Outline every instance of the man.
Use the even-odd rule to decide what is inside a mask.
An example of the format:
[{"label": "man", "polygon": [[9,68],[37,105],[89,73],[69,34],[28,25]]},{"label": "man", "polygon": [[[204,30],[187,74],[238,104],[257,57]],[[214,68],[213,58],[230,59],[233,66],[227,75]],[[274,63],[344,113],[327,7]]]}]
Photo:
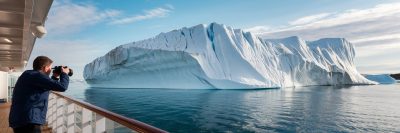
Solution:
[{"label": "man", "polygon": [[[48,77],[51,72],[52,60],[45,56],[38,56],[33,62],[33,70],[26,70],[18,79],[16,83],[15,87],[13,91],[12,102],[9,119],[9,126],[13,128],[14,133],[41,133],[41,125],[45,124],[46,120],[46,116],[48,103],[48,98],[50,90],[63,92],[67,90],[69,82],[69,78],[67,74],[69,72],[69,68],[62,68],[62,72],[59,76],[60,81],[54,80]],[[59,75],[54,75],[52,76],[56,77]]]}]

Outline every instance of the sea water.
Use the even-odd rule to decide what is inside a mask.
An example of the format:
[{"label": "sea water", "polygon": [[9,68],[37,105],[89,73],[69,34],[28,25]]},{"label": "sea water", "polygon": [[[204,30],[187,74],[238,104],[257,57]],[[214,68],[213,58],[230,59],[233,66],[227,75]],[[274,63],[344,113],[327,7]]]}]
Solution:
[{"label": "sea water", "polygon": [[181,133],[206,132],[308,132],[400,132],[400,84],[384,85],[356,86],[317,86],[275,89],[235,90],[221,90],[217,89],[205,90],[179,89],[127,89],[105,88],[91,88],[84,84],[79,82],[72,82],[66,94],[114,112],[146,123],[170,132]]}]

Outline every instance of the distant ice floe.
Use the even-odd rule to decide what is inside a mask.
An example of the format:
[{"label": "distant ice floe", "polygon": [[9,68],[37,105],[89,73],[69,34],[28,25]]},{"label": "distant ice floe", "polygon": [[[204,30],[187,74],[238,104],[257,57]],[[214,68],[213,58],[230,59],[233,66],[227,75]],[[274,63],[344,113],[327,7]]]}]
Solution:
[{"label": "distant ice floe", "polygon": [[367,77],[366,78],[372,81],[378,82],[380,84],[395,84],[396,82],[397,81],[388,74],[373,74],[375,75],[369,74],[367,74],[363,76]]}]

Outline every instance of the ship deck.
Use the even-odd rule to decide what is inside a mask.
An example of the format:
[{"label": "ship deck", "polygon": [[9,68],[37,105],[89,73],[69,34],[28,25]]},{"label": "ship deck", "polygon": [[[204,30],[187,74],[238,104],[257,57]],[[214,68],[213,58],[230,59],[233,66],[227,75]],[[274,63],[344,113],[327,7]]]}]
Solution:
[{"label": "ship deck", "polygon": [[[11,107],[11,103],[0,103],[0,133],[13,133],[12,127],[11,129],[9,126],[8,120],[9,116],[9,112]],[[45,125],[46,126],[42,126],[42,133],[51,133],[51,128],[49,128]]]}]

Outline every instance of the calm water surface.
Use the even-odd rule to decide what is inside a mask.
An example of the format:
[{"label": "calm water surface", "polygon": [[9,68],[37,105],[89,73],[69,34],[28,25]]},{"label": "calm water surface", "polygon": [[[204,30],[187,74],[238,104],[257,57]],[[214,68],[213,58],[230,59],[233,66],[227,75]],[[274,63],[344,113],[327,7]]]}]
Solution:
[{"label": "calm water surface", "polygon": [[91,88],[82,83],[75,82],[71,84],[67,94],[117,113],[152,125],[171,132],[181,133],[198,132],[311,132],[400,132],[400,84],[388,85],[360,86],[343,86],[339,87],[327,86],[301,87],[295,88],[250,90],[200,90],[178,89],[135,89]]}]

